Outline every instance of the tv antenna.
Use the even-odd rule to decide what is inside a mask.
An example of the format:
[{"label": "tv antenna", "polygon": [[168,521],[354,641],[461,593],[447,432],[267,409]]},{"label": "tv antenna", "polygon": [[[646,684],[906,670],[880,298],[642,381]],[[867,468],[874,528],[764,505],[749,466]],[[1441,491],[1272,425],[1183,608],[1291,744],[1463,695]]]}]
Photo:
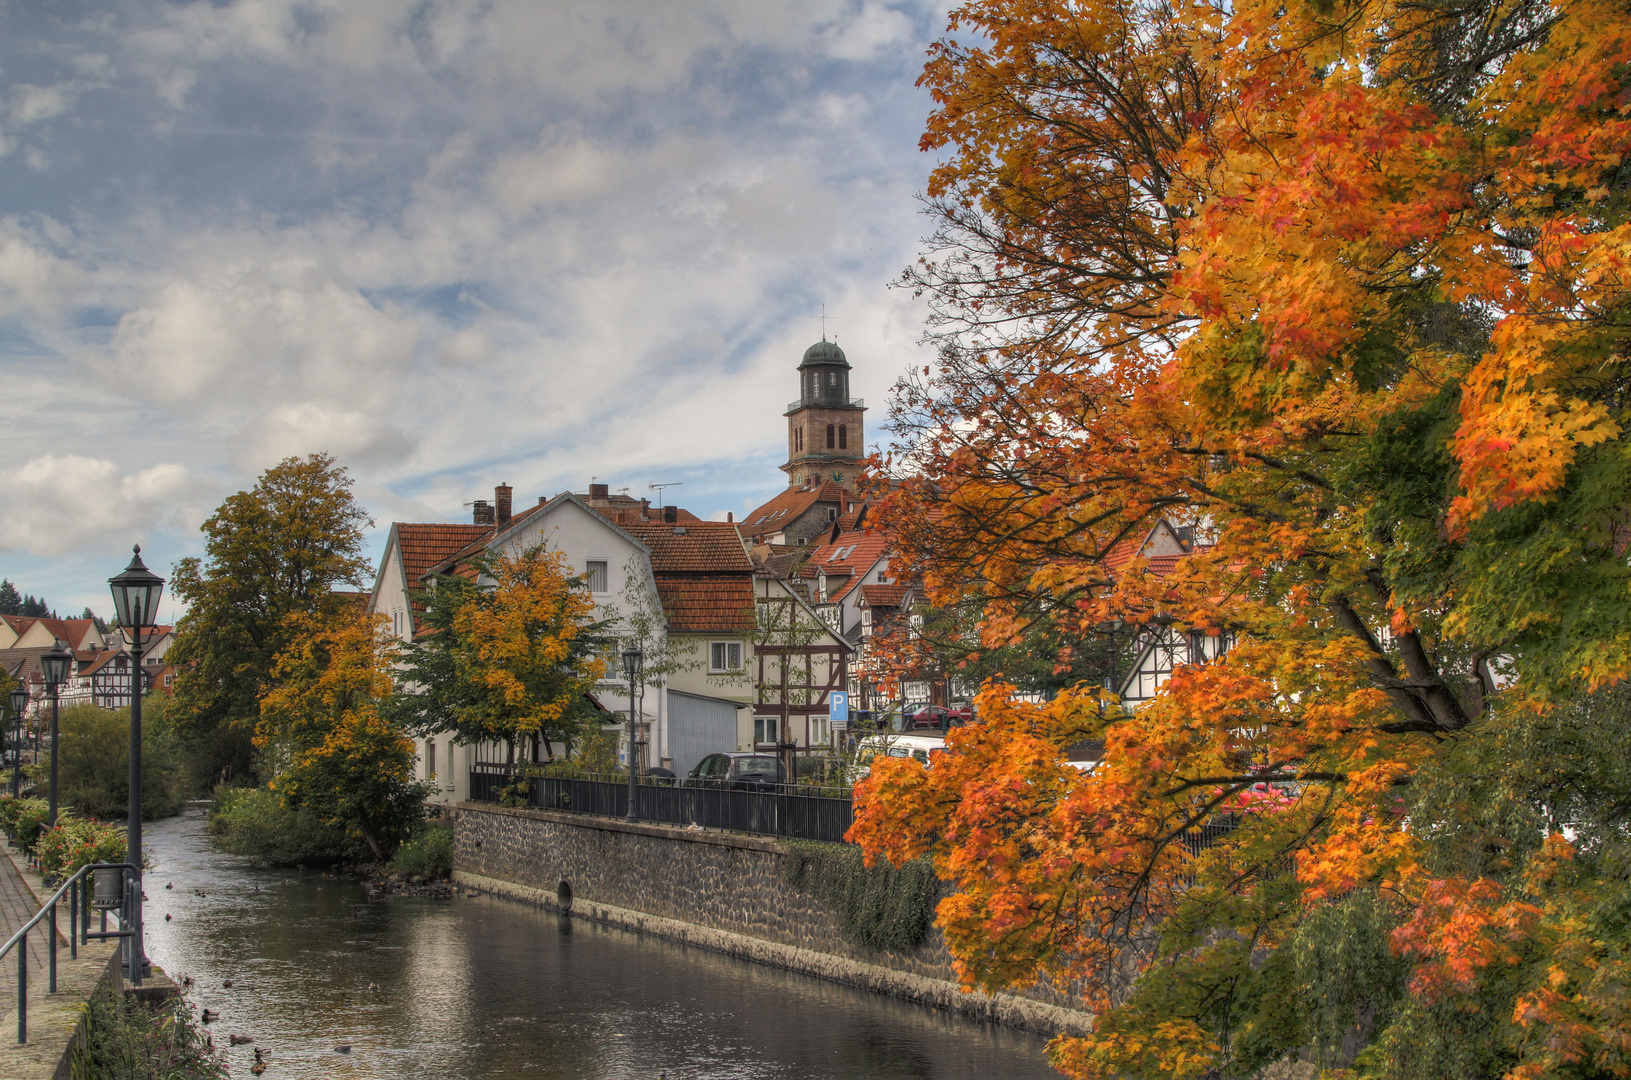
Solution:
[{"label": "tv antenna", "polygon": [[684,486],[683,482],[668,482],[666,483],[653,483],[648,485],[649,489],[658,492],[658,506],[663,507],[663,489],[676,486]]}]

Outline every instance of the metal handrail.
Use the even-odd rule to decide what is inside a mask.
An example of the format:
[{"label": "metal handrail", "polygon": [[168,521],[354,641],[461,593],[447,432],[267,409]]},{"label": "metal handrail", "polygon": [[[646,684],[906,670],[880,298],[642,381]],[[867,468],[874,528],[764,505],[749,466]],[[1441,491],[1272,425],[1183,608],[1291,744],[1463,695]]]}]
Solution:
[{"label": "metal handrail", "polygon": [[[18,930],[0,948],[0,958],[15,947],[18,951],[18,1044],[27,1043],[27,934],[43,920],[49,923],[48,993],[57,993],[57,906],[65,894],[69,894],[70,935],[70,958],[76,958],[79,944],[93,939],[128,938],[133,935],[128,914],[139,868],[133,863],[91,863],[82,867],[60,886],[33,917]],[[125,906],[117,916],[121,929],[109,932],[106,927],[107,909],[102,909],[101,926],[98,932],[90,932],[90,912],[91,890],[80,885],[87,874],[99,870],[116,869],[125,871],[123,897]]]}]

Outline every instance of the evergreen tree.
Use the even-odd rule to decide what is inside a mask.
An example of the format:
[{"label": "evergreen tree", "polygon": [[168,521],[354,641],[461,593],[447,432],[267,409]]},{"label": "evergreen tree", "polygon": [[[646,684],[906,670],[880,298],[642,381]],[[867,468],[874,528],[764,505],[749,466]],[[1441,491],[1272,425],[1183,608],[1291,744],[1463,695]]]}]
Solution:
[{"label": "evergreen tree", "polygon": [[0,580],[0,614],[7,615],[21,615],[22,598],[14,584],[8,580]]}]

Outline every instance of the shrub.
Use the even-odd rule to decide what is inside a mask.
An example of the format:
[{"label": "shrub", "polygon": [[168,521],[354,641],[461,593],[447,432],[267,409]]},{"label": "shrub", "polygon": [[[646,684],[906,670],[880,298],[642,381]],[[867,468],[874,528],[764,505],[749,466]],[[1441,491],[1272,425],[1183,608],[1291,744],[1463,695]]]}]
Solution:
[{"label": "shrub", "polygon": [[8,831],[15,831],[22,808],[22,800],[9,795],[0,795],[0,827]]},{"label": "shrub", "polygon": [[223,1052],[211,1044],[192,1017],[193,1006],[180,996],[148,1004],[149,999],[127,998],[104,983],[83,1007],[86,1036],[71,1047],[69,1074],[70,1080],[106,1080],[110,1078],[160,1078],[167,1080],[226,1080],[228,1074]]},{"label": "shrub", "polygon": [[[128,815],[129,709],[109,710],[86,704],[63,708],[59,720],[61,759],[59,770],[60,802],[89,818],[118,818]],[[178,747],[162,718],[162,711],[144,698],[142,809],[145,821],[179,814],[185,795],[185,782]]]},{"label": "shrub", "polygon": [[430,879],[445,878],[451,870],[453,837],[452,821],[444,817],[432,820],[421,834],[401,845],[389,863],[389,869],[403,877],[418,875]]},{"label": "shrub", "polygon": [[128,848],[125,827],[78,817],[64,810],[59,813],[58,823],[55,828],[42,830],[33,849],[43,875],[50,879],[63,880],[85,865],[96,862],[123,862]]},{"label": "shrub", "polygon": [[930,861],[920,858],[896,868],[881,858],[874,867],[866,867],[861,850],[854,845],[784,840],[786,884],[822,895],[842,934],[855,945],[910,954],[920,948],[928,933],[936,906],[937,883]]},{"label": "shrub", "polygon": [[314,813],[287,808],[278,794],[266,788],[221,787],[216,790],[207,825],[219,848],[230,853],[258,857],[274,865],[321,864],[367,860],[371,854],[366,844],[338,828],[325,826]]},{"label": "shrub", "polygon": [[27,797],[15,801],[17,805],[15,822],[12,827],[19,848],[25,851],[31,851],[49,815],[49,805],[46,799],[34,797]]}]

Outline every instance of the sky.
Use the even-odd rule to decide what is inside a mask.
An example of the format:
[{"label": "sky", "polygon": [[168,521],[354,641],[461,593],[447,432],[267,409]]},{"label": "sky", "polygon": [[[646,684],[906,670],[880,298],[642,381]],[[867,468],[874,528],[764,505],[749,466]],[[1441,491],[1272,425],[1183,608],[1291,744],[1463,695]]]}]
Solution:
[{"label": "sky", "polygon": [[916,146],[931,103],[914,81],[946,18],[944,0],[531,0],[107,2],[0,0],[0,573],[66,614],[110,608],[105,579],[123,568],[135,541],[158,573],[203,548],[198,526],[221,500],[283,457],[327,450],[351,471],[358,499],[376,521],[369,548],[376,559],[390,521],[462,521],[498,482],[514,484],[517,506],[597,480],[641,498],[665,482],[667,499],[705,517],[740,516],[785,486],[785,403],[797,396],[796,363],[826,325],[853,363],[852,394],[866,399],[868,444],[880,441],[888,388],[907,368],[927,363],[921,303],[891,284],[918,253],[928,226],[917,201],[933,161]]}]

